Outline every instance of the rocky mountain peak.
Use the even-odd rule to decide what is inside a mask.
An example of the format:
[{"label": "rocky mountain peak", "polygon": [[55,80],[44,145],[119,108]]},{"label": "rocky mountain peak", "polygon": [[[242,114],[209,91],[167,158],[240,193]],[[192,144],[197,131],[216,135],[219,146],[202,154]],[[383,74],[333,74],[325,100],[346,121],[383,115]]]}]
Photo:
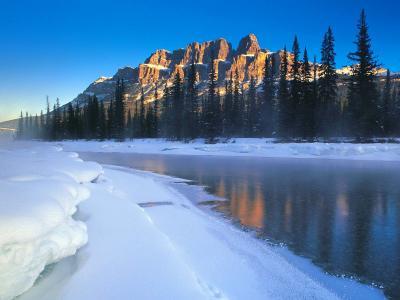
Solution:
[{"label": "rocky mountain peak", "polygon": [[259,52],[260,51],[260,47],[257,38],[254,34],[249,34],[241,39],[237,50],[237,54],[240,55],[253,55]]}]

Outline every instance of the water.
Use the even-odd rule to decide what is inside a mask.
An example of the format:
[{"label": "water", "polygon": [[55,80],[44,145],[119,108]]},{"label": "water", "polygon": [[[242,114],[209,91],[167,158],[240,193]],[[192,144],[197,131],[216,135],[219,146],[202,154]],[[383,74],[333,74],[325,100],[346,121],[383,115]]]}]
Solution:
[{"label": "water", "polygon": [[192,180],[198,184],[207,186],[207,191],[228,200],[218,205],[217,209],[243,225],[257,231],[260,236],[274,242],[284,243],[295,253],[310,258],[313,262],[331,274],[353,276],[364,282],[382,285],[387,296],[393,299],[400,299],[400,163],[305,159],[282,159],[166,155],[119,154],[110,153],[81,153],[82,158],[98,161],[102,163],[124,166]]}]

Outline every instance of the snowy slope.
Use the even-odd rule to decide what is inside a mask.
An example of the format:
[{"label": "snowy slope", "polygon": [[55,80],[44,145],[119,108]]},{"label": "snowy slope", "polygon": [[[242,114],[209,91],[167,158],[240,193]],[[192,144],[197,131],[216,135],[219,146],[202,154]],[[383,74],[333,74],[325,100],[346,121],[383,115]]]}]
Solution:
[{"label": "snowy slope", "polygon": [[121,152],[136,153],[159,154],[202,155],[233,156],[281,157],[294,158],[314,158],[337,159],[368,160],[400,161],[400,144],[381,144],[377,143],[367,144],[337,143],[273,143],[271,139],[241,138],[231,140],[227,143],[206,144],[201,140],[197,140],[193,142],[187,143],[168,141],[161,139],[140,139],[128,141],[122,143],[110,141],[99,142],[95,141],[66,141],[61,143],[66,150],[82,152]]}]

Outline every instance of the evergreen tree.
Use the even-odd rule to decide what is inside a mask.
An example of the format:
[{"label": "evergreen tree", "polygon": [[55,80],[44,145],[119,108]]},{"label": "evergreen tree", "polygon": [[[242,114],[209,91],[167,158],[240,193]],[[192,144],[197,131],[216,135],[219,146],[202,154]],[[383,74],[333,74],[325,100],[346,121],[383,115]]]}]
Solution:
[{"label": "evergreen tree", "polygon": [[239,74],[237,69],[236,68],[233,83],[233,96],[232,111],[231,115],[232,125],[232,133],[237,136],[241,134],[242,132],[242,115],[243,111],[241,111],[241,102],[240,89]]},{"label": "evergreen tree", "polygon": [[232,72],[230,72],[230,79],[225,81],[225,91],[226,91],[224,99],[223,112],[223,131],[226,136],[232,136],[234,130],[233,129],[232,112],[233,114],[233,87]]},{"label": "evergreen tree", "polygon": [[75,112],[72,104],[71,101],[68,105],[67,112],[67,137],[71,139],[75,139],[76,137],[76,125]]},{"label": "evergreen tree", "polygon": [[337,77],[335,60],[334,39],[330,26],[324,36],[321,49],[321,63],[319,69],[318,91],[319,97],[319,109],[318,113],[319,117],[318,121],[319,125],[318,134],[323,137],[328,138],[339,134],[338,126],[339,110],[339,105],[337,101]]},{"label": "evergreen tree", "polygon": [[219,104],[217,104],[218,99],[216,91],[216,73],[214,63],[214,51],[211,51],[209,68],[210,67],[208,79],[208,90],[207,97],[205,105],[204,118],[204,131],[207,142],[214,142],[218,130],[217,125],[218,119],[217,121],[218,108]]},{"label": "evergreen tree", "polygon": [[140,104],[139,121],[139,127],[138,129],[139,137],[144,138],[146,134],[146,127],[145,129],[146,124],[145,119],[146,121],[145,110],[145,100],[144,91],[142,87],[141,90]]},{"label": "evergreen tree", "polygon": [[22,139],[24,136],[24,122],[23,113],[21,110],[20,117],[18,123],[18,128],[16,137],[18,138],[16,139]]},{"label": "evergreen tree", "polygon": [[198,136],[198,101],[196,81],[196,68],[193,60],[189,69],[186,90],[184,108],[184,121],[183,134],[185,138],[193,139]]},{"label": "evergreen tree", "polygon": [[312,81],[311,68],[308,57],[307,49],[305,47],[304,52],[303,61],[301,71],[301,86],[302,104],[300,113],[301,115],[301,136],[305,139],[312,139],[315,135],[315,121],[314,123],[315,104],[313,94],[313,87],[311,81]]},{"label": "evergreen tree", "polygon": [[385,80],[385,83],[382,94],[381,117],[382,121],[382,125],[383,134],[386,136],[393,134],[393,126],[392,124],[394,120],[393,121],[394,113],[395,109],[393,104],[392,103],[393,98],[392,97],[391,91],[392,87],[390,71],[388,69]]},{"label": "evergreen tree", "polygon": [[114,103],[112,99],[111,98],[107,112],[107,137],[110,139],[115,137],[114,122]]},{"label": "evergreen tree", "polygon": [[172,88],[172,110],[171,110],[173,117],[172,116],[173,126],[173,137],[178,140],[182,139],[183,116],[183,111],[184,107],[183,100],[184,102],[183,95],[183,90],[182,81],[179,73],[178,71],[175,75]]},{"label": "evergreen tree", "polygon": [[249,89],[247,95],[247,116],[246,121],[247,129],[247,133],[250,137],[254,137],[259,135],[260,125],[260,119],[259,115],[260,111],[258,107],[257,98],[256,85],[256,81],[254,77],[251,77],[250,82]]},{"label": "evergreen tree", "polygon": [[130,108],[129,110],[128,108],[127,120],[126,131],[126,137],[130,139],[133,138],[133,121]]},{"label": "evergreen tree", "polygon": [[153,116],[153,121],[152,125],[153,137],[157,138],[159,135],[159,105],[158,92],[158,88],[156,84],[154,95],[154,99]]},{"label": "evergreen tree", "polygon": [[46,116],[44,138],[45,140],[49,140],[51,137],[51,130],[52,126],[51,122],[50,105],[48,95],[46,98]]},{"label": "evergreen tree", "polygon": [[149,138],[153,137],[153,108],[151,103],[149,103],[147,109],[146,114],[145,127],[145,137],[149,137]]},{"label": "evergreen tree", "polygon": [[289,115],[290,119],[289,130],[289,134],[291,137],[295,137],[299,135],[301,126],[301,116],[298,115],[298,112],[303,110],[303,104],[301,98],[302,98],[301,91],[301,64],[299,56],[300,52],[297,36],[295,36],[292,48],[293,62],[292,61],[290,76],[291,80],[290,85],[290,98]]},{"label": "evergreen tree", "polygon": [[98,123],[99,129],[99,133],[98,138],[100,138],[100,140],[104,140],[106,138],[107,134],[107,128],[106,113],[104,103],[103,101],[100,102],[99,111],[99,119]]},{"label": "evergreen tree", "polygon": [[288,76],[288,56],[286,46],[284,48],[283,54],[281,58],[280,69],[280,73],[278,93],[278,100],[277,98],[278,106],[278,133],[279,137],[286,139],[291,135],[292,117],[291,112],[290,99],[287,76]]},{"label": "evergreen tree", "polygon": [[41,109],[39,120],[39,137],[40,139],[44,139],[45,138],[44,134],[44,130],[45,126],[44,119],[43,111]]},{"label": "evergreen tree", "polygon": [[355,63],[352,67],[352,73],[349,79],[348,86],[348,93],[349,111],[351,118],[353,134],[357,138],[369,138],[379,133],[378,95],[376,84],[376,77],[375,70],[377,67],[377,63],[374,57],[371,47],[371,40],[369,36],[365,13],[362,9],[360,20],[358,24],[358,31],[356,43],[356,51],[349,54],[348,58]]},{"label": "evergreen tree", "polygon": [[134,113],[132,123],[132,133],[134,138],[138,138],[140,135],[140,128],[139,113],[138,102],[136,99],[134,107]]},{"label": "evergreen tree", "polygon": [[164,95],[163,97],[164,99],[162,103],[162,112],[161,116],[162,130],[162,136],[166,138],[170,138],[172,135],[171,130],[172,126],[171,117],[171,94],[170,89],[167,84],[167,81],[165,84],[164,91]]},{"label": "evergreen tree", "polygon": [[114,127],[116,140],[123,141],[125,137],[125,107],[124,98],[125,94],[124,81],[118,79],[117,81],[115,93],[115,108],[114,117],[115,115],[114,122],[115,126]]},{"label": "evergreen tree", "polygon": [[263,78],[262,87],[263,91],[260,103],[260,122],[261,134],[268,137],[272,136],[273,130],[273,120],[274,114],[273,109],[274,105],[275,91],[274,72],[275,66],[275,59],[271,55],[267,55],[265,61],[264,74]]}]

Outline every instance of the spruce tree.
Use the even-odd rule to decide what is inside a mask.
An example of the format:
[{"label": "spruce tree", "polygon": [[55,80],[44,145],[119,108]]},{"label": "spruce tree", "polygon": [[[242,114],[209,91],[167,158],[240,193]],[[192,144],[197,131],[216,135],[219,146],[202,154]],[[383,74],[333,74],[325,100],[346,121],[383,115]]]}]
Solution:
[{"label": "spruce tree", "polygon": [[289,134],[291,137],[295,137],[299,135],[301,126],[301,116],[299,116],[298,112],[303,110],[303,104],[301,100],[302,97],[301,92],[301,76],[300,72],[301,66],[300,57],[299,59],[300,51],[297,36],[295,36],[292,48],[292,53],[293,63],[292,61],[290,76],[291,80],[290,85],[290,100],[289,113],[290,119],[289,130]]},{"label": "spruce tree", "polygon": [[39,137],[40,139],[44,139],[45,138],[44,134],[44,130],[45,126],[44,119],[43,110],[41,110],[39,120]]},{"label": "spruce tree", "polygon": [[183,116],[183,111],[184,107],[183,100],[184,102],[183,95],[183,89],[182,80],[179,72],[176,72],[173,83],[172,88],[172,93],[171,97],[172,101],[172,109],[171,109],[173,125],[173,132],[172,137],[178,140],[182,139]]},{"label": "spruce tree", "polygon": [[125,137],[125,105],[124,101],[125,93],[124,83],[123,79],[121,80],[118,79],[117,82],[115,93],[115,110],[114,114],[115,114],[114,122],[115,126],[114,127],[116,140],[123,141]]},{"label": "spruce tree", "polygon": [[153,116],[153,123],[152,125],[153,135],[156,139],[159,135],[159,105],[158,92],[158,88],[156,84],[154,95],[154,99]]},{"label": "spruce tree", "polygon": [[218,107],[217,101],[219,101],[216,91],[216,73],[214,65],[214,51],[211,51],[209,67],[208,86],[207,99],[206,99],[204,115],[204,128],[206,141],[210,143],[214,142],[218,131],[217,125],[217,121]]},{"label": "spruce tree", "polygon": [[70,101],[67,107],[67,121],[66,119],[67,125],[66,127],[67,131],[67,138],[71,139],[75,139],[76,137],[76,130],[75,126],[76,122],[75,117],[75,112],[73,106],[71,102]]},{"label": "spruce tree", "polygon": [[385,84],[382,93],[381,115],[382,123],[382,128],[384,136],[388,136],[392,134],[393,132],[393,124],[392,126],[393,118],[393,113],[395,109],[393,104],[392,103],[392,96],[391,92],[392,86],[391,79],[391,75],[389,70],[387,70],[386,78],[385,79]]},{"label": "spruce tree", "polygon": [[236,136],[240,135],[241,133],[242,127],[242,123],[241,119],[243,111],[240,110],[241,106],[240,86],[238,69],[237,71],[237,68],[235,71],[233,83],[233,96],[232,111],[231,115],[232,127],[232,134]]},{"label": "spruce tree", "polygon": [[334,39],[331,27],[330,26],[324,36],[321,49],[321,63],[319,69],[318,92],[320,104],[318,114],[319,117],[318,122],[319,123],[318,134],[324,138],[328,138],[339,134],[338,124],[339,114],[339,110],[340,108],[337,99],[337,77],[335,60]]},{"label": "spruce tree", "polygon": [[114,122],[114,116],[115,118],[114,109],[114,103],[112,99],[111,100],[108,107],[107,114],[107,137],[110,139],[115,137]]},{"label": "spruce tree", "polygon": [[247,95],[247,116],[246,120],[247,130],[248,135],[251,137],[259,136],[260,123],[260,119],[259,115],[260,111],[258,107],[257,99],[256,82],[255,78],[251,76],[250,83]]},{"label": "spruce tree", "polygon": [[100,140],[104,140],[106,137],[106,126],[107,128],[106,119],[106,113],[104,105],[104,101],[101,101],[99,107],[99,136],[98,136]]},{"label": "spruce tree", "polygon": [[184,107],[184,123],[183,132],[184,138],[189,139],[195,139],[198,135],[198,101],[196,81],[196,68],[193,60],[189,69],[186,88]]},{"label": "spruce tree", "polygon": [[130,139],[133,137],[133,124],[132,120],[133,121],[131,113],[131,111],[132,110],[128,109],[127,119],[126,132],[126,137]]},{"label": "spruce tree", "polygon": [[315,122],[314,118],[315,108],[315,104],[313,94],[313,87],[311,81],[312,81],[311,68],[308,57],[307,49],[305,47],[304,52],[303,61],[301,71],[301,83],[302,107],[301,105],[302,110],[298,112],[301,114],[301,133],[302,138],[310,140],[314,137],[315,133]]},{"label": "spruce tree", "polygon": [[139,136],[140,138],[144,138],[146,134],[146,126],[145,103],[145,99],[143,87],[141,89],[140,106],[138,130]]},{"label": "spruce tree", "polygon": [[223,131],[224,135],[229,137],[232,136],[233,132],[233,123],[232,119],[233,105],[233,87],[232,72],[230,72],[230,79],[225,81],[225,91],[226,91],[224,99],[223,110]]},{"label": "spruce tree", "polygon": [[274,72],[275,64],[275,59],[271,55],[267,55],[265,61],[264,72],[262,86],[263,93],[260,99],[260,124],[261,132],[262,136],[268,137],[272,136],[273,130],[273,122],[274,112],[273,112],[275,92]]},{"label": "spruce tree", "polygon": [[21,111],[19,120],[18,121],[18,125],[17,136],[16,134],[17,139],[22,139],[24,136],[24,123],[23,112]]},{"label": "spruce tree", "polygon": [[51,137],[51,130],[52,126],[51,122],[51,118],[50,107],[49,98],[47,95],[46,100],[46,115],[44,139],[47,140],[49,140]]},{"label": "spruce tree", "polygon": [[355,43],[356,47],[356,51],[349,54],[348,57],[354,64],[352,67],[352,73],[349,79],[348,86],[348,107],[350,115],[353,134],[357,139],[369,138],[379,133],[378,95],[376,84],[376,76],[375,71],[378,66],[371,47],[371,40],[368,31],[368,26],[366,22],[365,10],[362,10],[360,19],[357,27],[358,31],[357,37]]},{"label": "spruce tree", "polygon": [[280,68],[280,73],[278,93],[277,101],[278,107],[278,134],[280,138],[287,139],[291,134],[292,118],[291,111],[290,94],[289,96],[288,82],[287,78],[288,74],[288,56],[286,48],[286,45],[285,45],[281,59]]}]

